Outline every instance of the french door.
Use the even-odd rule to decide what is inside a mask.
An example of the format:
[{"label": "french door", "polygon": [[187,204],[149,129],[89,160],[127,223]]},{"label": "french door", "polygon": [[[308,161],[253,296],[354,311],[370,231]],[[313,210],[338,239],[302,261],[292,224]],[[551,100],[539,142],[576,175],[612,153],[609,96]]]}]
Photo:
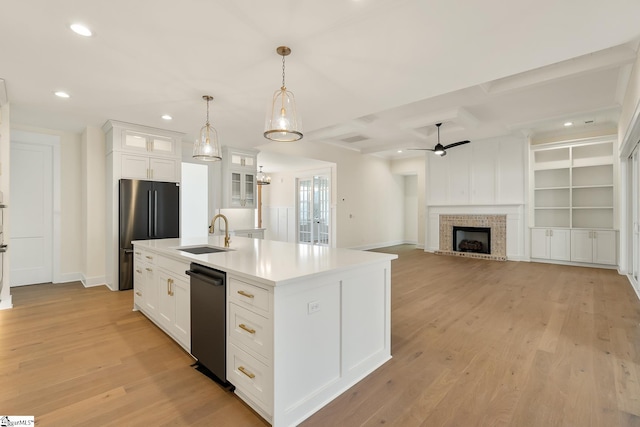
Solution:
[{"label": "french door", "polygon": [[318,175],[317,176],[297,178],[297,242],[303,243],[330,246],[330,214],[331,210],[330,205],[330,181],[328,176]]}]

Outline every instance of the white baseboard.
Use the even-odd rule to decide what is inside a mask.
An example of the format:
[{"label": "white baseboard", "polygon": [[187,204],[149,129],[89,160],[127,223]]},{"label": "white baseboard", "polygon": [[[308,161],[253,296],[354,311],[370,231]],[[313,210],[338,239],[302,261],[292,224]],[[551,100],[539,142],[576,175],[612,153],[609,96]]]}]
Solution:
[{"label": "white baseboard", "polygon": [[106,277],[104,276],[100,276],[88,278],[83,275],[81,276],[83,276],[81,280],[85,288],[104,285],[106,286]]},{"label": "white baseboard", "polygon": [[3,299],[0,302],[0,310],[10,309],[13,308],[12,301],[12,296],[10,295],[8,295],[8,297]]},{"label": "white baseboard", "polygon": [[61,274],[55,279],[54,283],[65,283],[77,281],[82,281],[83,276],[82,274],[78,272],[73,272],[75,273],[67,273]]},{"label": "white baseboard", "polygon": [[386,242],[367,245],[355,247],[351,247],[350,249],[361,250],[366,250],[377,249],[392,246],[403,244],[415,244],[415,242],[411,242],[402,240],[398,240],[396,241],[392,241]]}]

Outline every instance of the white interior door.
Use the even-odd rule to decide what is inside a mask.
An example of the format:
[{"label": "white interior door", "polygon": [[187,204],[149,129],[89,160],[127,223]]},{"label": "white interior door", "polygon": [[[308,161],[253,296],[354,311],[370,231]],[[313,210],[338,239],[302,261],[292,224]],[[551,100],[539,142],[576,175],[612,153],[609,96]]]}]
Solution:
[{"label": "white interior door", "polygon": [[330,182],[328,176],[312,176],[314,177],[300,178],[297,179],[297,207],[298,229],[298,242],[311,244],[326,245],[330,245],[330,215],[331,211],[330,202]]},{"label": "white interior door", "polygon": [[11,197],[11,227],[10,252],[11,286],[53,282],[53,146],[34,144],[11,141],[11,151],[10,193]]}]

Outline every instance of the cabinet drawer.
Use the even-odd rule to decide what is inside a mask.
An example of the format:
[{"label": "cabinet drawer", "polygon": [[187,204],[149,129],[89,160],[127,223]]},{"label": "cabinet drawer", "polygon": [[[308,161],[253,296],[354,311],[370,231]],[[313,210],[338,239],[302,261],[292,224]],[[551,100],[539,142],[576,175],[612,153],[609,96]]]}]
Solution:
[{"label": "cabinet drawer", "polygon": [[269,316],[270,314],[270,292],[267,290],[251,284],[233,278],[229,278],[229,300],[256,312]]},{"label": "cabinet drawer", "polygon": [[156,256],[155,254],[147,251],[138,249],[134,249],[134,258],[136,261],[140,261],[149,264],[155,264],[155,260]]},{"label": "cabinet drawer", "polygon": [[236,393],[245,395],[269,415],[272,415],[273,384],[270,368],[231,343],[227,349],[227,380],[236,387]]},{"label": "cabinet drawer", "polygon": [[158,261],[157,265],[161,268],[171,273],[178,278],[190,281],[190,277],[184,272],[190,268],[188,263],[181,262],[170,258],[158,257]]},{"label": "cabinet drawer", "polygon": [[271,366],[273,337],[271,320],[263,317],[247,309],[232,303],[229,306],[229,318],[228,323],[229,341],[243,348],[254,352],[258,355],[262,357],[267,364]]}]

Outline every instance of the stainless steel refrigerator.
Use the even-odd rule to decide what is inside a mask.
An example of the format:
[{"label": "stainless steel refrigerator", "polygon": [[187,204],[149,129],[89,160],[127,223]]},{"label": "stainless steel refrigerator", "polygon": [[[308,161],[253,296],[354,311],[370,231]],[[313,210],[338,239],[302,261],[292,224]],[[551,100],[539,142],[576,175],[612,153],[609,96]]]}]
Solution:
[{"label": "stainless steel refrigerator", "polygon": [[179,237],[179,183],[121,179],[119,191],[119,290],[133,289],[133,248],[131,242],[137,240],[143,240]]}]

